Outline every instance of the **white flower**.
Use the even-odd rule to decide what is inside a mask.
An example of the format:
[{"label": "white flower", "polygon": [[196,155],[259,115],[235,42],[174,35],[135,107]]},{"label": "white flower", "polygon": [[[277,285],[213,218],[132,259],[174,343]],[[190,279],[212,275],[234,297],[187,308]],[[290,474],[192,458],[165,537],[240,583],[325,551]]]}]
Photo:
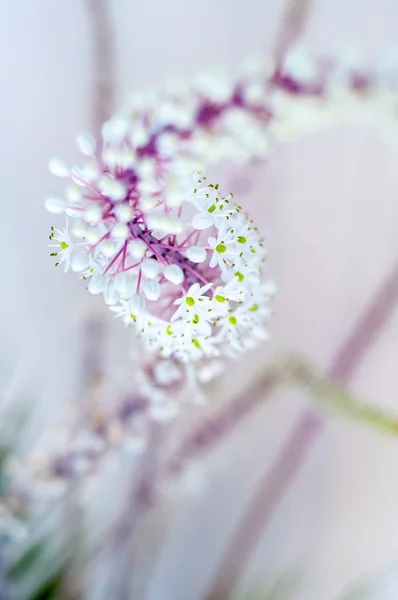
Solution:
[{"label": "white flower", "polygon": [[239,256],[239,248],[236,247],[236,238],[233,231],[227,223],[223,223],[219,229],[217,238],[212,236],[208,238],[208,243],[213,252],[209,265],[210,267],[214,267],[218,264],[221,268],[223,270]]},{"label": "white flower", "polygon": [[57,262],[54,264],[57,266],[64,263],[64,271],[65,273],[69,270],[71,262],[71,258],[72,252],[74,248],[73,241],[69,232],[68,224],[68,220],[66,220],[66,224],[63,230],[59,230],[53,227],[51,229],[50,240],[53,241],[55,240],[59,242],[56,244],[49,244],[49,247],[59,248],[58,252],[52,252],[51,255],[57,257]]},{"label": "white flower", "polygon": [[[209,150],[214,157],[240,156],[239,139],[247,138],[243,145],[250,145],[256,116],[245,116],[244,109],[216,103],[224,97],[229,99],[234,87],[224,83],[206,97],[196,92],[186,94],[187,105],[170,95],[159,109],[157,95],[145,98],[150,103],[146,107],[136,104],[131,114],[119,113],[105,124],[102,131],[103,143],[97,150],[93,137],[81,133],[77,139],[78,147],[89,159],[87,163],[71,169],[61,161],[52,161],[50,168],[59,175],[71,174],[74,184],[67,187],[65,200],[58,198],[47,199],[47,208],[55,213],[66,212],[75,222],[72,228],[77,244],[66,226],[64,231],[53,230],[52,239],[58,240],[58,264],[64,262],[66,271],[70,266],[86,281],[89,293],[103,295],[112,312],[137,331],[147,348],[163,356],[187,363],[228,351],[228,345],[244,348],[254,337],[253,328],[261,329],[261,319],[267,320],[269,296],[257,299],[255,288],[260,280],[262,262],[265,255],[261,238],[249,219],[233,201],[232,194],[223,197],[218,185],[206,183],[206,177],[193,169]],[[206,123],[216,121],[226,134],[216,143]],[[264,303],[256,315],[251,314],[250,306]],[[231,319],[239,318],[239,325],[234,328]],[[212,229],[207,236],[200,233],[204,229]],[[208,140],[205,145],[198,143],[199,138]],[[193,132],[185,131],[185,127],[193,127]],[[196,127],[201,130],[196,139]]]},{"label": "white flower", "polygon": [[197,189],[190,197],[190,202],[194,205],[198,212],[193,217],[191,223],[194,228],[200,230],[207,229],[213,226],[219,226],[237,212],[238,208],[230,203],[232,195],[222,198],[218,190],[218,185],[215,186],[210,186],[204,189],[199,189],[199,194]]},{"label": "white flower", "polygon": [[198,314],[203,317],[211,310],[211,299],[209,296],[205,296],[206,292],[214,285],[209,283],[201,287],[197,282],[191,286],[186,294],[174,301],[174,305],[180,306],[171,318],[171,323],[180,317],[184,317]]}]

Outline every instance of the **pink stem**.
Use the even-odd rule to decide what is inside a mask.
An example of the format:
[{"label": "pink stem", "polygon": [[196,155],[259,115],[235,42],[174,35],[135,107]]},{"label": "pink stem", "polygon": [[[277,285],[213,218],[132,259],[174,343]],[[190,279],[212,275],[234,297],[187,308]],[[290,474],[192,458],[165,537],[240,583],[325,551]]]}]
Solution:
[{"label": "pink stem", "polygon": [[183,242],[181,242],[181,245],[185,245],[189,240],[199,232],[197,230],[193,230]]},{"label": "pink stem", "polygon": [[137,296],[138,295],[140,291],[140,288],[142,276],[142,271],[140,268],[137,281],[136,292]]},{"label": "pink stem", "polygon": [[110,237],[110,233],[109,232],[107,233],[101,237],[101,239],[89,248],[88,252],[92,252],[97,246],[105,240],[109,238]]},{"label": "pink stem", "polygon": [[123,250],[122,259],[120,262],[119,266],[115,275],[119,273],[124,270],[125,266],[126,257],[127,251],[127,241],[125,241],[125,242],[122,249]]},{"label": "pink stem", "polygon": [[142,260],[136,263],[135,264],[123,269],[122,272],[126,272],[135,268],[141,264]]},{"label": "pink stem", "polygon": [[124,245],[118,252],[106,268],[104,272],[104,276],[105,275],[117,260],[123,252],[124,248]]},{"label": "pink stem", "polygon": [[[157,257],[158,261],[164,264],[168,264],[168,262],[164,257],[157,253],[155,249],[154,250],[154,245],[163,246],[162,244],[152,243],[148,242],[143,236],[142,240],[156,257]],[[165,247],[169,248],[167,247],[169,246],[164,246]]]}]

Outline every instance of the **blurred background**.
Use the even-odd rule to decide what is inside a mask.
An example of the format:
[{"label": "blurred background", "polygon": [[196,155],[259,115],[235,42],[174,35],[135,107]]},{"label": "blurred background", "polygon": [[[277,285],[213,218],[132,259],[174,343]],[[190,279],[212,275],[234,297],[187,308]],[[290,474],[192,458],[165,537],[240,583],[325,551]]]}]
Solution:
[{"label": "blurred background", "polygon": [[[128,337],[119,322],[115,322],[98,297],[89,296],[76,276],[54,269],[47,246],[49,228],[55,220],[44,211],[44,197],[60,193],[63,185],[47,172],[48,158],[60,155],[72,162],[77,159],[75,133],[94,129],[93,94],[101,74],[95,54],[95,1],[79,0],[58,3],[48,0],[0,2],[0,70],[2,82],[0,100],[2,219],[0,278],[1,383],[5,390],[17,364],[24,374],[18,385],[42,395],[49,414],[81,388],[84,323],[93,318],[103,321],[109,347],[126,348]],[[271,342],[246,358],[238,374],[233,364],[212,391],[219,406],[244,389],[272,358],[297,352],[320,369],[327,369],[345,337],[395,265],[398,255],[398,172],[396,166],[397,141],[385,139],[374,127],[348,123],[280,146],[270,162],[239,169],[224,165],[217,175],[241,193],[240,202],[251,212],[265,236],[270,255],[267,274],[280,285],[271,326]],[[372,580],[398,560],[398,440],[329,415],[263,527],[236,584],[236,598],[270,589],[281,579],[289,582],[282,596],[294,600],[329,600],[341,598],[354,581]],[[151,600],[198,600],[206,597],[239,523],[301,415],[312,404],[303,390],[278,390],[211,453],[194,478],[195,494],[182,493],[150,522],[144,552],[152,557],[150,577],[144,563],[145,595],[131,596]],[[287,4],[281,0],[155,1],[103,0],[111,26],[113,83],[116,106],[123,104],[130,92],[164,84],[174,76],[188,79],[216,65],[235,71],[246,59],[271,53]],[[319,0],[312,2],[303,42],[311,51],[337,55],[346,44],[357,48],[365,65],[375,65],[396,43],[398,5],[392,0]],[[397,369],[398,315],[394,313],[367,353],[349,384],[352,392],[364,400],[397,411]],[[395,600],[398,596],[398,577],[391,576],[362,597]]]}]

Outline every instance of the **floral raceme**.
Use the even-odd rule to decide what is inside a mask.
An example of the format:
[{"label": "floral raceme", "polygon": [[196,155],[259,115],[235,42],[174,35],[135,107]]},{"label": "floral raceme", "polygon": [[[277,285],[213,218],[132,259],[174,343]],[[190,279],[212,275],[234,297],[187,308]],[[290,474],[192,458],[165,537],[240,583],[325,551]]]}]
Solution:
[{"label": "floral raceme", "polygon": [[[199,173],[174,174],[174,181],[170,181],[171,163],[146,157],[139,159],[131,144],[131,137],[119,139],[114,130],[120,127],[120,122],[110,122],[104,127],[105,135],[101,159],[96,154],[95,141],[87,133],[78,137],[79,148],[92,159],[84,166],[70,170],[64,162],[53,159],[49,168],[58,176],[71,176],[73,183],[66,188],[66,198],[48,198],[45,205],[53,213],[66,213],[67,222],[63,230],[52,228],[50,238],[56,263],[80,274],[91,294],[102,294],[113,312],[129,326],[133,326],[148,348],[163,356],[187,362],[222,354],[233,355],[253,346],[257,340],[266,337],[264,325],[270,314],[269,302],[275,290],[272,282],[262,282],[262,268],[266,254],[259,232],[242,208],[234,203],[232,194],[223,195],[218,185],[211,184]],[[110,128],[113,139],[113,144],[109,143]]]},{"label": "floral raceme", "polygon": [[371,74],[359,64],[311,58],[296,48],[279,64],[272,61],[250,64],[237,78],[201,76],[190,86],[172,85],[165,90],[134,95],[128,106],[104,124],[99,148],[89,134],[80,134],[76,140],[87,161],[84,165],[70,169],[63,160],[50,160],[50,171],[61,177],[71,177],[72,183],[65,189],[65,198],[51,197],[45,203],[52,213],[65,213],[70,219],[62,230],[52,229],[50,237],[56,262],[79,273],[86,280],[89,293],[102,294],[107,304],[127,325],[134,326],[149,348],[163,356],[189,362],[221,353],[235,354],[249,347],[266,334],[264,327],[275,286],[270,282],[262,283],[261,273],[265,252],[261,238],[253,224],[231,197],[207,182],[204,176],[194,175],[195,170],[226,160],[240,164],[269,157],[278,142],[312,132],[346,114],[368,114],[390,132],[396,128],[396,97],[391,92],[388,72]]}]

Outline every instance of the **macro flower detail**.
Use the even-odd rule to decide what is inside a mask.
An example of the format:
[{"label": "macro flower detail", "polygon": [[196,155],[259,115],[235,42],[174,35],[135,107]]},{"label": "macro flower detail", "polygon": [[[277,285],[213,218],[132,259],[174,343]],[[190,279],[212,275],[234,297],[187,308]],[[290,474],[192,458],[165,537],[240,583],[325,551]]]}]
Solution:
[{"label": "macro flower detail", "polygon": [[196,167],[227,158],[240,162],[250,156],[266,156],[270,144],[268,99],[259,78],[273,76],[268,68],[255,74],[246,73],[238,83],[218,78],[216,87],[212,78],[201,78],[190,88],[134,96],[129,105],[102,126],[102,140],[97,144],[89,134],[78,134],[76,142],[85,159],[83,164],[71,167],[62,159],[51,159],[49,167],[54,175],[73,180],[66,187],[64,197],[51,197],[46,200],[47,210],[58,215],[64,213],[71,221],[65,232],[51,231],[58,244],[57,264],[63,263],[66,271],[70,268],[84,280],[89,293],[102,295],[113,313],[136,331],[148,349],[163,357],[187,363],[219,355],[231,355],[256,343],[271,313],[272,294],[260,294],[266,250],[258,230],[231,193],[222,193],[219,185],[210,183]]},{"label": "macro flower detail", "polygon": [[71,265],[71,257],[73,249],[73,242],[69,230],[68,226],[68,222],[66,219],[66,225],[62,231],[55,228],[51,226],[51,232],[49,237],[50,241],[54,241],[59,242],[54,244],[49,244],[49,247],[56,248],[59,250],[51,252],[51,256],[56,257],[56,261],[55,266],[58,266],[64,263],[64,272],[66,273],[69,269]]},{"label": "macro flower detail", "polygon": [[[243,316],[249,309],[261,275],[265,254],[262,239],[250,220],[232,200],[232,194],[222,196],[218,185],[208,184],[201,173],[181,172],[173,188],[184,195],[178,200],[173,199],[173,206],[169,206],[162,183],[169,169],[164,164],[156,166],[156,154],[144,168],[136,150],[131,147],[130,137],[110,136],[121,129],[120,123],[104,129],[107,163],[100,161],[71,169],[71,177],[80,187],[67,187],[66,200],[47,200],[46,207],[54,213],[65,212],[75,223],[69,232],[68,222],[63,232],[52,228],[50,239],[57,241],[57,264],[64,263],[66,272],[70,267],[84,280],[90,293],[101,294],[116,316],[121,317],[126,325],[134,327],[148,349],[162,356],[188,362],[223,354],[227,355],[250,346],[270,314],[270,295],[256,301],[265,307],[249,319]],[[81,134],[78,138],[79,145],[86,155],[95,149],[90,137]],[[63,162],[52,160],[52,172],[64,178],[66,169]],[[111,139],[115,139],[119,158],[109,167]],[[132,157],[131,161],[120,158],[129,152]]]},{"label": "macro flower detail", "polygon": [[[277,142],[314,130],[338,117],[344,108],[365,106],[363,92],[376,89],[378,75],[366,78],[365,89],[354,67],[314,60],[293,47],[281,64],[267,61],[243,70],[235,80],[220,75],[199,77],[191,87],[173,86],[166,90],[134,95],[126,106],[102,126],[102,140],[98,143],[88,134],[78,134],[76,142],[87,162],[71,167],[62,159],[51,159],[49,166],[54,175],[71,180],[63,197],[53,196],[46,200],[46,208],[54,214],[66,214],[72,222],[62,231],[52,229],[50,237],[56,248],[52,254],[65,270],[72,269],[84,280],[90,293],[101,294],[114,313],[135,329],[150,351],[185,362],[242,351],[267,335],[264,325],[271,314],[270,307],[275,286],[262,284],[262,271],[266,253],[262,239],[255,225],[230,194],[222,194],[218,184],[209,184],[197,169],[225,160],[241,163],[269,156]],[[381,95],[376,96],[387,118],[394,118],[393,106],[383,104]],[[341,85],[345,85],[346,93],[341,95]]]}]

